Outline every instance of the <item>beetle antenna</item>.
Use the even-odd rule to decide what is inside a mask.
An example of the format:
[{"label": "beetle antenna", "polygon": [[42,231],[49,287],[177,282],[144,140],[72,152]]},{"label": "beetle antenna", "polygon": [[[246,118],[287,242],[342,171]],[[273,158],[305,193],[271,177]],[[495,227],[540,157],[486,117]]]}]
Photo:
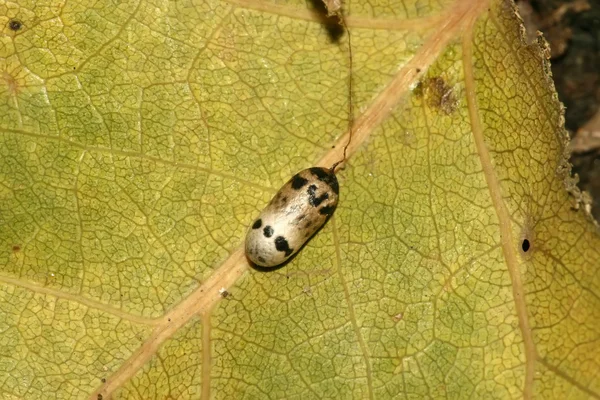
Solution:
[{"label": "beetle antenna", "polygon": [[343,27],[347,34],[348,40],[349,69],[348,82],[348,94],[349,98],[348,105],[348,129],[349,133],[348,140],[343,150],[343,158],[332,165],[331,171],[335,173],[335,170],[338,165],[346,161],[347,155],[347,150],[351,142],[352,138],[354,122],[353,86],[353,58],[351,40],[351,34],[345,19],[343,9],[341,6],[335,13],[339,20],[340,25]]}]

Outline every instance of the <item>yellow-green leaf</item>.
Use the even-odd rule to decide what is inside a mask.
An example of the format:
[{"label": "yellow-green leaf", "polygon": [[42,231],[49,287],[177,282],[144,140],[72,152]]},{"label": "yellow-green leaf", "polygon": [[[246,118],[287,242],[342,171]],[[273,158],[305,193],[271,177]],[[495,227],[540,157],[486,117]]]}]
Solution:
[{"label": "yellow-green leaf", "polygon": [[315,165],[330,166],[341,157],[348,138],[348,71],[347,34],[335,40],[325,22],[319,1],[210,0],[105,2],[25,0],[0,3],[0,397],[4,399],[151,399],[266,399],[510,398],[573,399],[600,398],[600,234],[570,176],[562,111],[550,80],[545,43],[524,44],[521,24],[509,0],[453,0],[352,1],[345,4],[353,51],[355,125],[345,166],[339,173],[341,202],[333,218],[286,267],[267,272],[250,269],[242,248],[246,228],[278,188],[296,171]]}]

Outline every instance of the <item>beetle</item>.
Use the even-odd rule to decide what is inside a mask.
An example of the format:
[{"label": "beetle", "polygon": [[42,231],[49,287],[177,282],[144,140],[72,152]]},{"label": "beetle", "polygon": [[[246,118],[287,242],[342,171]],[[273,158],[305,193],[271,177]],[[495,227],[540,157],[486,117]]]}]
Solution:
[{"label": "beetle", "polygon": [[299,250],[318,229],[322,227],[335,210],[339,199],[339,184],[333,168],[313,167],[299,172],[283,185],[249,228],[246,236],[245,247],[246,255],[254,264],[264,267],[274,267],[286,261]]}]

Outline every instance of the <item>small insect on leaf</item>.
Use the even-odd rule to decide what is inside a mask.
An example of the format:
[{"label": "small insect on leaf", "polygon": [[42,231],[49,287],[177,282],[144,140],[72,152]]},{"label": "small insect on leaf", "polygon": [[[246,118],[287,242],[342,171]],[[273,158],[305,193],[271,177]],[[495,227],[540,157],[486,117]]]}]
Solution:
[{"label": "small insect on leaf", "polygon": [[247,256],[254,264],[264,267],[273,267],[283,263],[299,250],[318,229],[322,227],[335,210],[338,204],[339,190],[338,181],[332,169],[313,167],[302,171],[295,175],[282,187],[249,228],[246,237],[245,248]]}]

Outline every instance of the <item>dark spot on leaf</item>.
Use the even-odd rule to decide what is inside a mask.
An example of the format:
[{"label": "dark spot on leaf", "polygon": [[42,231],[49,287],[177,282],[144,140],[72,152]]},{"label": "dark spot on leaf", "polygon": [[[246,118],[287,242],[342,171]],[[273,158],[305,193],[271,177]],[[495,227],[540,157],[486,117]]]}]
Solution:
[{"label": "dark spot on leaf", "polygon": [[426,78],[419,82],[413,92],[418,97],[423,98],[428,106],[439,110],[447,114],[451,114],[457,109],[458,103],[453,88],[449,86],[443,78],[439,77],[435,77],[431,78]]},{"label": "dark spot on leaf", "polygon": [[97,397],[98,400],[102,400],[103,398],[104,397],[100,394],[98,394]]},{"label": "dark spot on leaf", "polygon": [[14,245],[12,248],[13,252],[19,252],[21,249],[20,245]]},{"label": "dark spot on leaf", "polygon": [[287,240],[282,236],[278,236],[275,240],[275,245],[277,250],[283,252],[285,252],[285,256],[287,257],[291,255],[293,253],[293,249],[290,249]]},{"label": "dark spot on leaf", "polygon": [[101,381],[102,383],[106,383],[106,379],[104,378],[102,378]]},{"label": "dark spot on leaf", "polygon": [[307,191],[309,198],[309,202],[312,206],[317,207],[324,201],[328,199],[329,197],[328,193],[325,193],[318,197],[316,197],[316,192],[317,186],[315,185],[310,185]]},{"label": "dark spot on leaf", "polygon": [[528,239],[524,239],[522,243],[522,248],[523,252],[527,252],[530,248],[530,243]]},{"label": "dark spot on leaf", "polygon": [[339,194],[339,185],[336,177],[332,170],[327,169],[319,167],[310,168],[310,172],[314,175],[321,181],[325,183],[331,187],[335,194]]},{"label": "dark spot on leaf", "polygon": [[416,68],[416,72],[418,73],[422,71],[421,70],[420,68]]},{"label": "dark spot on leaf", "polygon": [[256,220],[252,226],[252,229],[259,229],[262,225],[262,221],[263,220],[260,219]]},{"label": "dark spot on leaf", "polygon": [[22,22],[16,19],[11,19],[13,20],[10,20],[8,25],[10,30],[14,31],[17,31],[21,29],[22,27]]},{"label": "dark spot on leaf", "polygon": [[269,238],[273,235],[274,231],[272,227],[268,225],[263,229],[263,233],[265,237]]},{"label": "dark spot on leaf", "polygon": [[308,183],[308,180],[298,175],[295,175],[292,179],[292,188],[296,190],[298,190]]}]

